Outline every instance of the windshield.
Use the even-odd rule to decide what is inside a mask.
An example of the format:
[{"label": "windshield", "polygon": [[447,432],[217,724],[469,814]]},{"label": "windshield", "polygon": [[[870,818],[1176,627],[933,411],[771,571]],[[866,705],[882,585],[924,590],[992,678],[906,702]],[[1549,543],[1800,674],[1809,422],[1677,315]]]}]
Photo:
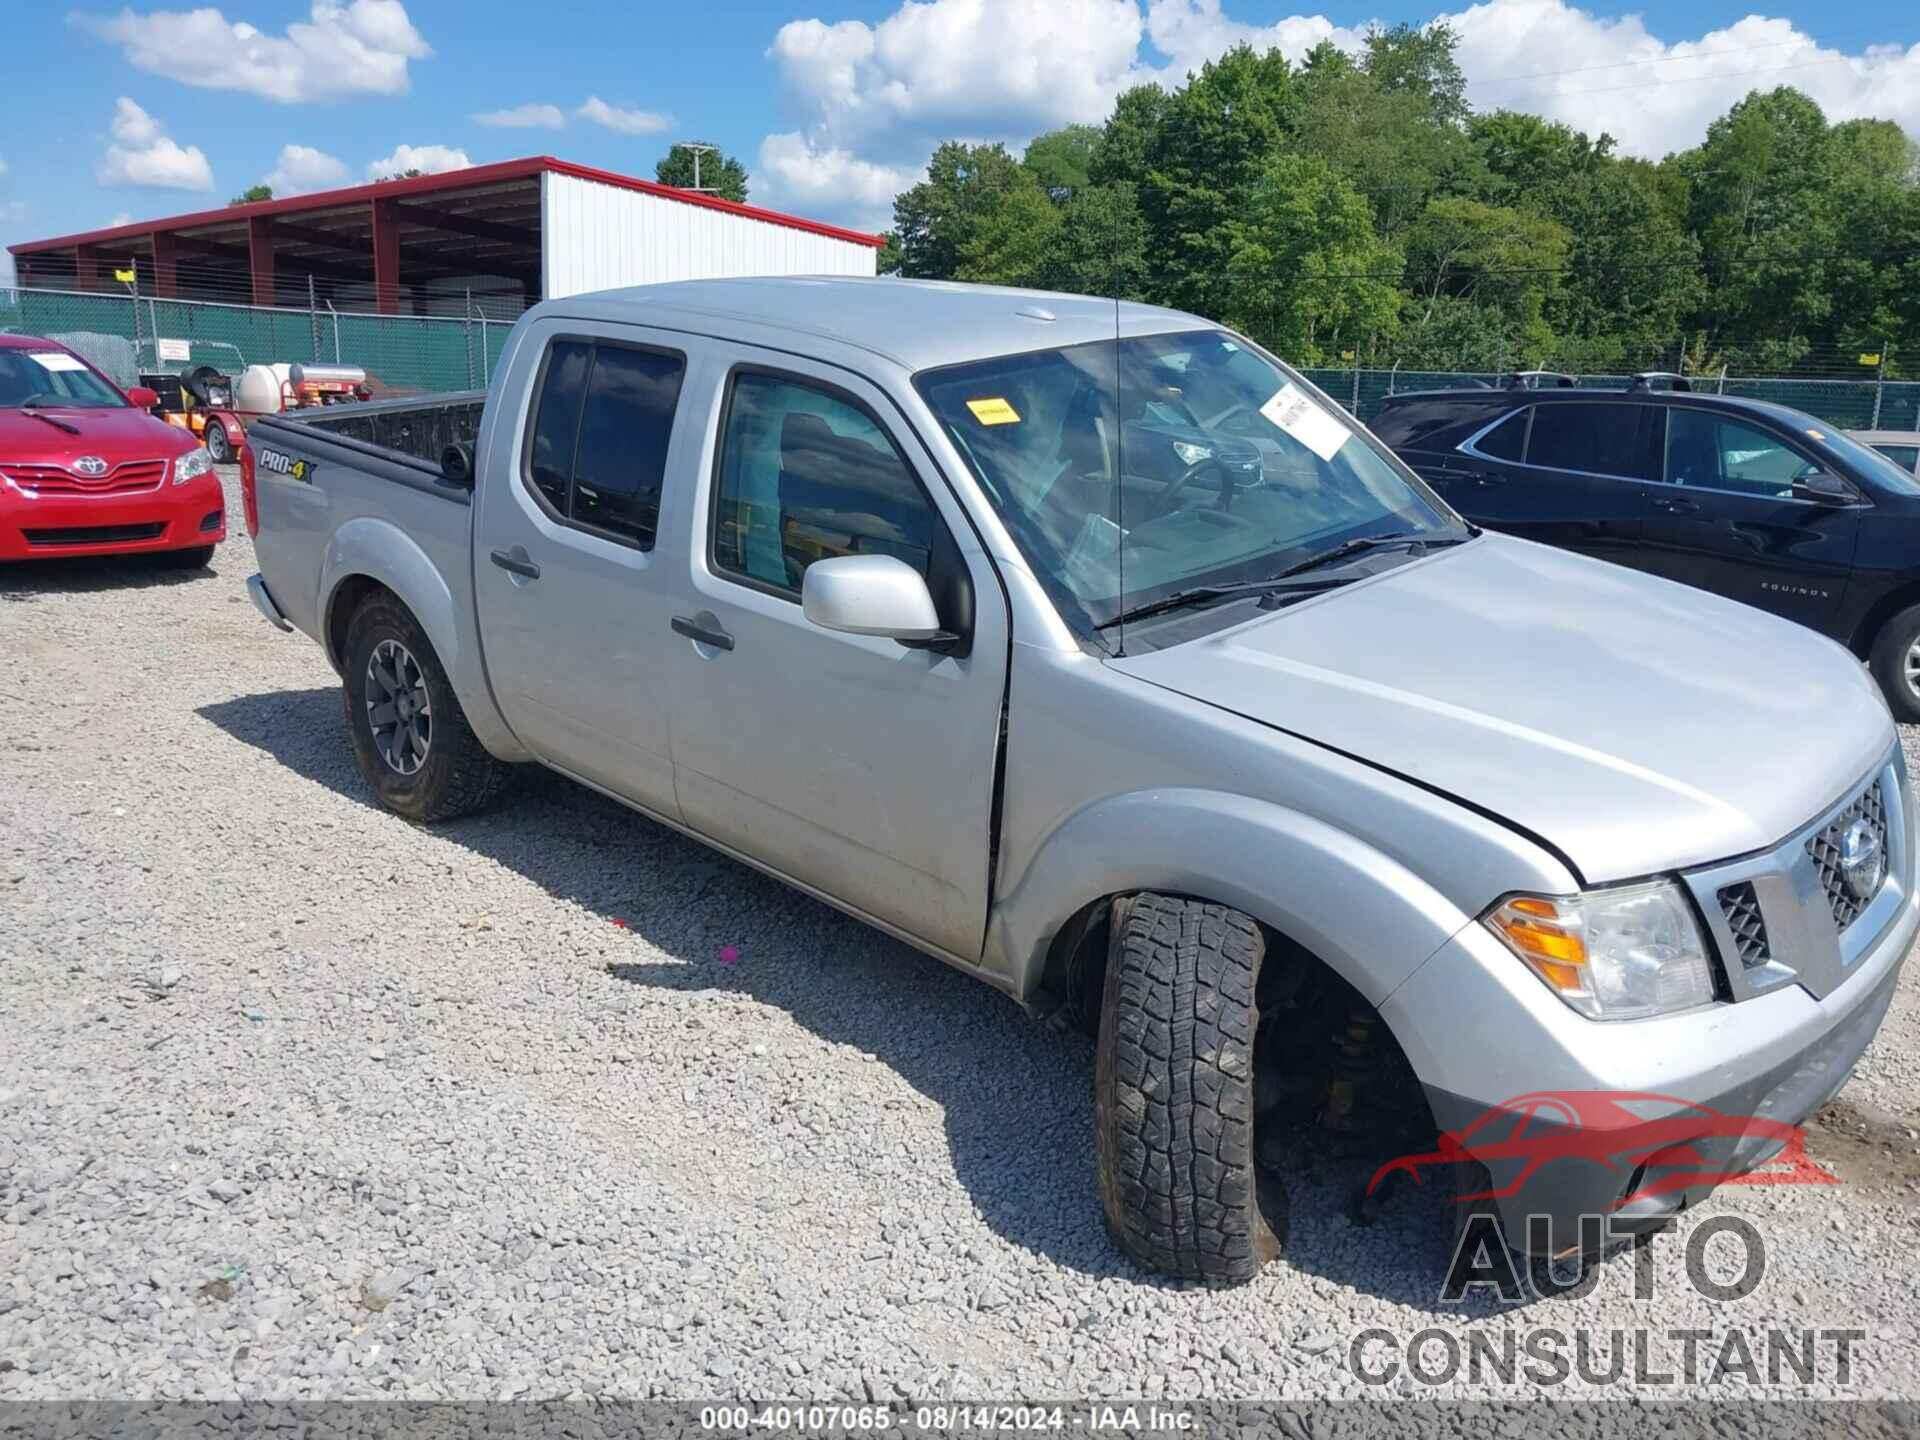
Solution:
[{"label": "windshield", "polygon": [[0,348],[0,408],[53,407],[123,408],[127,403],[117,390],[76,357],[62,350]]},{"label": "windshield", "polygon": [[1391,462],[1343,413],[1321,401],[1298,379],[1224,331],[1195,330],[1014,355],[924,372],[915,383],[1072,627],[1086,636],[1121,613],[1189,589],[1261,580],[1364,535],[1461,536],[1463,524]]}]

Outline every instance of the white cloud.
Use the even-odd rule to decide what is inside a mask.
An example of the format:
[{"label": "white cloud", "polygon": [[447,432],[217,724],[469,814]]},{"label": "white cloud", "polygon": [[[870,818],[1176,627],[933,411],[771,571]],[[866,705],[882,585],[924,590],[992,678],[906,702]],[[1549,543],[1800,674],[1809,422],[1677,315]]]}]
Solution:
[{"label": "white cloud", "polygon": [[8,171],[8,166],[3,156],[0,156],[0,176],[4,176]]},{"label": "white cloud", "polygon": [[471,117],[475,123],[485,126],[503,128],[532,128],[561,129],[565,124],[565,116],[559,107],[551,104],[529,103],[513,107],[475,114]]},{"label": "white cloud", "polygon": [[[1065,123],[1101,121],[1119,90],[1146,80],[1172,85],[1237,43],[1278,48],[1297,61],[1322,40],[1357,51],[1368,25],[1339,26],[1320,14],[1294,14],[1260,25],[1236,18],[1217,0],[924,0],[905,0],[880,21],[799,19],[780,26],[768,51],[792,124],[763,140],[752,182],[754,198],[864,225],[886,224],[894,176],[916,177],[940,140],[1004,141],[1015,150],[1035,134]],[[1699,142],[1709,122],[1753,89],[1791,83],[1818,100],[1833,120],[1869,115],[1893,119],[1920,136],[1920,47],[1879,46],[1851,55],[1820,46],[1788,20],[1752,16],[1718,30],[1663,41],[1640,15],[1602,19],[1565,0],[1486,0],[1444,16],[1462,36],[1458,53],[1475,107],[1530,109],[1594,134],[1610,131],[1626,152],[1655,157]],[[1686,25],[1683,6],[1653,22],[1671,32]]]},{"label": "white cloud", "polygon": [[204,153],[196,146],[183,147],[166,134],[160,123],[131,99],[119,96],[110,129],[112,138],[97,169],[96,176],[102,185],[128,185],[205,192],[213,188],[212,170]]},{"label": "white cloud", "polygon": [[401,176],[412,169],[428,174],[435,174],[467,168],[473,163],[464,150],[436,144],[417,146],[402,143],[388,156],[370,163],[365,170],[368,178],[377,180]]},{"label": "white cloud", "polygon": [[670,127],[673,122],[671,115],[614,105],[593,94],[574,112],[581,118],[623,134],[636,135],[656,133]]},{"label": "white cloud", "polygon": [[312,0],[309,19],[290,23],[283,34],[269,34],[245,20],[229,20],[218,7],[138,13],[127,7],[108,17],[79,11],[70,17],[76,25],[119,46],[128,62],[144,71],[203,88],[242,91],[270,100],[290,103],[353,94],[405,94],[409,87],[408,62],[429,57],[433,52],[409,18],[402,0]]},{"label": "white cloud", "polygon": [[133,224],[135,219],[132,213],[126,210],[118,210],[110,217],[107,228],[114,228]]},{"label": "white cloud", "polygon": [[894,196],[920,179],[924,166],[893,166],[874,163],[837,148],[817,149],[798,131],[767,136],[762,143],[749,191],[757,203],[767,191],[766,202],[810,214],[832,213],[844,217],[848,224],[876,232],[890,226]]},{"label": "white cloud", "polygon": [[297,144],[286,144],[281,148],[275,167],[263,179],[277,197],[288,197],[341,186],[349,181],[349,167],[336,157],[313,147]]},{"label": "white cloud", "polygon": [[1663,41],[1649,31],[1641,15],[1602,19],[1561,0],[1490,0],[1448,17],[1462,36],[1458,57],[1469,79],[1468,97],[1478,109],[1511,108],[1539,113],[1593,134],[1611,132],[1625,152],[1654,158],[1699,143],[1711,121],[1751,91],[1790,84],[1816,100],[1832,121],[1872,116],[1897,121],[1911,134],[1920,134],[1920,47],[1876,46],[1854,55],[1820,45],[1789,20],[1752,15],[1692,39]]}]

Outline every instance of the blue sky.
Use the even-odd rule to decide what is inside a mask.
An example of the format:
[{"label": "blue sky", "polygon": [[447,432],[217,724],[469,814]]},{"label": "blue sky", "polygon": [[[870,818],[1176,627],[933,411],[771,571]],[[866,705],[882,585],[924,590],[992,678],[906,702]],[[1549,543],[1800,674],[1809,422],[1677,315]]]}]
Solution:
[{"label": "blue sky", "polygon": [[672,139],[713,139],[749,165],[755,200],[841,223],[884,226],[892,196],[940,138],[1003,139],[1016,147],[1042,128],[1101,115],[1115,90],[1144,78],[1172,79],[1240,39],[1301,53],[1323,37],[1350,46],[1371,21],[1452,19],[1476,106],[1525,108],[1618,136],[1626,150],[1655,156],[1696,142],[1707,121],[1749,89],[1791,83],[1808,90],[1835,116],[1875,113],[1920,133],[1920,6],[1886,0],[1817,5],[1801,0],[1755,0],[1759,7],[1708,0],[1645,11],[1564,0],[1500,0],[1444,8],[1390,3],[1309,5],[1223,0],[821,0],[649,6],[594,0],[536,6],[499,0],[228,0],[194,9],[141,4],[71,8],[56,3],[11,7],[0,73],[13,122],[0,128],[0,244],[211,206],[270,176],[282,192],[358,181],[385,168],[443,168],[542,152],[645,176]]}]

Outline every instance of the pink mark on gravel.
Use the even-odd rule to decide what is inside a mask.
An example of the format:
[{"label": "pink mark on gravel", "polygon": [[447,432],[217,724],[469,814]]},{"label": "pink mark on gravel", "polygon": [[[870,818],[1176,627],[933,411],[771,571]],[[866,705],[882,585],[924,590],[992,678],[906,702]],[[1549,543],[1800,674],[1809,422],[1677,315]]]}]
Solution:
[{"label": "pink mark on gravel", "polygon": [[740,957],[740,949],[734,945],[724,945],[718,951],[718,962],[724,965],[732,965],[737,963]]},{"label": "pink mark on gravel", "polygon": [[612,923],[615,927],[623,929],[628,929],[628,923],[626,919],[619,917],[612,918]]}]

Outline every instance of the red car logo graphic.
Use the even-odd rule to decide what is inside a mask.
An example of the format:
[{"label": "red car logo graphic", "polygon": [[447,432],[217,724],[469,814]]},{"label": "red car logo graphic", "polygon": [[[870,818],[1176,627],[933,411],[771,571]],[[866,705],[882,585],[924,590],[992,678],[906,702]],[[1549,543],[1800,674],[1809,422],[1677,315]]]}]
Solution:
[{"label": "red car logo graphic", "polygon": [[[1571,1091],[1526,1094],[1489,1108],[1461,1131],[1440,1133],[1435,1151],[1401,1156],[1379,1167],[1368,1185],[1369,1196],[1397,1172],[1421,1184],[1423,1167],[1476,1160],[1512,1174],[1503,1184],[1455,1197],[1458,1203],[1518,1195],[1543,1167],[1562,1159],[1593,1163],[1621,1174],[1623,1187],[1638,1173],[1644,1177],[1609,1207],[1615,1209],[1636,1200],[1699,1187],[1729,1184],[1838,1184],[1839,1178],[1807,1156],[1803,1128],[1759,1117],[1730,1116],[1696,1103],[1645,1092]],[[1715,1151],[1736,1158],[1718,1163],[1706,1157]]]}]

